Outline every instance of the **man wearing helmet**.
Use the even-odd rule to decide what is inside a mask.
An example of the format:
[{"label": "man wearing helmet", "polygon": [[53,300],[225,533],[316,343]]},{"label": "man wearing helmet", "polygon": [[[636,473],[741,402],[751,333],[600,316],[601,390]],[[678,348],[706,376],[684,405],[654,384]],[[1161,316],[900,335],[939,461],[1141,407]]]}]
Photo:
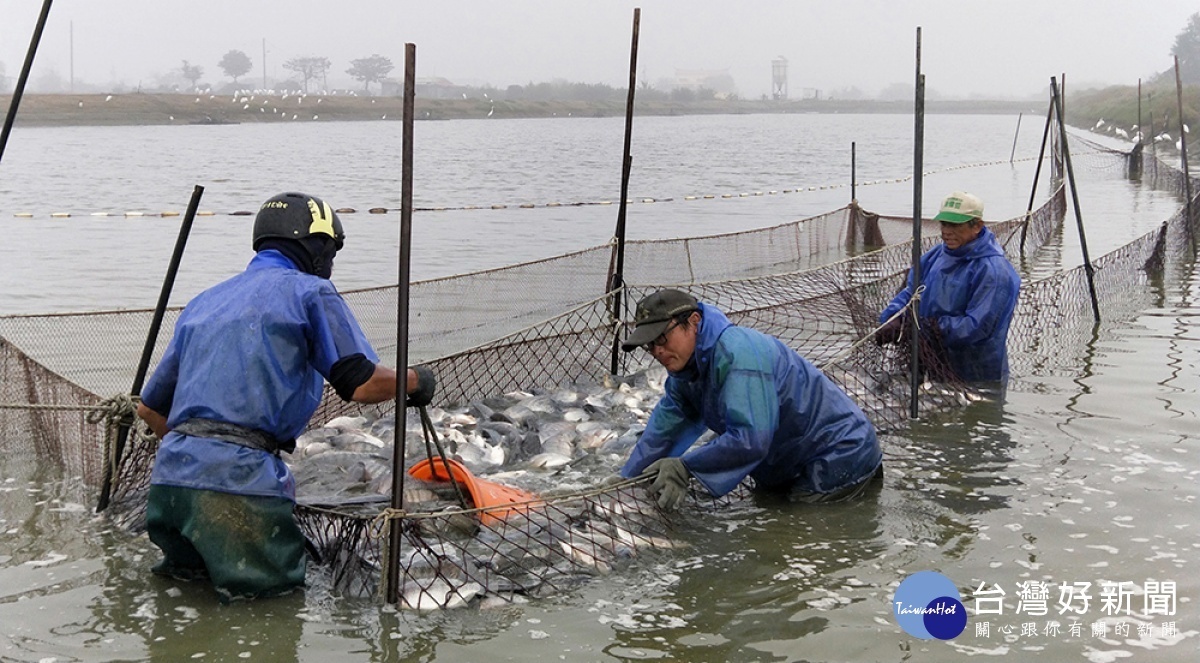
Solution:
[{"label": "man wearing helmet", "polygon": [[[292,474],[278,453],[294,451],[295,441],[320,403],[325,380],[346,401],[377,404],[395,396],[398,374],[379,360],[351,311],[329,280],[334,257],[345,241],[341,221],[324,200],[289,191],[264,202],[255,219],[253,245],[256,254],[245,271],[197,295],[180,314],[172,340],[142,394],[138,414],[161,439],[152,472],[147,511],[147,533],[165,556],[154,572],[182,579],[209,578],[223,601],[283,594],[305,584],[305,540],[293,517],[295,486]],[[405,371],[408,405],[427,405],[433,397],[436,382],[430,369],[420,366]]]}]

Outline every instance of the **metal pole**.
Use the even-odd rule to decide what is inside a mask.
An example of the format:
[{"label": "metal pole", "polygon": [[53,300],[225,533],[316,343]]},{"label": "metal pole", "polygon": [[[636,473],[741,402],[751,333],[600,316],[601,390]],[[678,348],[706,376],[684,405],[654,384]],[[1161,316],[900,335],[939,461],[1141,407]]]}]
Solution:
[{"label": "metal pole", "polygon": [[1137,107],[1138,131],[1138,144],[1144,146],[1144,138],[1145,134],[1142,122],[1142,82],[1140,78],[1138,80],[1138,103]]},{"label": "metal pole", "polygon": [[[165,312],[182,257],[204,188],[196,184],[181,225],[152,319],[130,392],[135,397],[140,395],[158,338]],[[131,426],[123,421],[118,428],[112,461],[106,465],[100,494],[97,505],[97,513],[105,510],[110,503],[113,479],[113,467],[118,466],[126,445]]]},{"label": "metal pole", "polygon": [[1153,126],[1154,128],[1154,120],[1152,95],[1152,91],[1147,90],[1148,122],[1149,131],[1147,135],[1149,136],[1149,143],[1153,155],[1157,155],[1156,141]]},{"label": "metal pole", "polygon": [[1023,255],[1026,242],[1028,225],[1030,221],[1031,215],[1035,200],[1037,187],[1040,177],[1040,173],[1052,122],[1054,106],[1052,100],[1049,106],[1040,149],[1038,161],[1035,170],[1035,176],[1024,222],[1022,225],[1020,244],[1020,249]]},{"label": "metal pole", "polygon": [[[925,80],[921,70],[921,28],[919,26],[916,33],[916,65],[915,96],[913,216],[912,263],[912,280],[910,292],[915,296],[921,285],[920,257],[922,253],[921,228],[922,216],[923,158],[924,102]],[[911,325],[910,342],[911,369],[910,374],[910,418],[918,418],[918,400],[920,381],[920,366],[919,355],[920,341],[916,315],[911,315],[907,323]]]},{"label": "metal pole", "polygon": [[620,198],[615,236],[615,268],[608,285],[609,292],[614,292],[611,309],[614,321],[618,323],[614,327],[614,335],[612,347],[610,373],[617,374],[619,360],[621,328],[619,323],[622,315],[621,308],[623,292],[617,292],[623,285],[623,268],[626,228],[627,193],[632,161],[631,152],[631,143],[636,77],[637,52],[639,36],[640,8],[634,8],[625,127],[622,172],[620,190]]},{"label": "metal pole", "polygon": [[2,160],[8,138],[12,128],[23,93],[49,12],[53,0],[45,0],[32,36],[30,45],[12,97],[2,130],[0,130],[0,160]]},{"label": "metal pole", "polygon": [[1189,231],[1194,236],[1194,232],[1191,232],[1193,220],[1192,213],[1192,196],[1186,145],[1186,135],[1184,117],[1184,111],[1182,99],[1182,87],[1179,68],[1178,57],[1174,56],[1174,63],[1179,121],[1181,167],[1183,172],[1186,196],[1185,205]]},{"label": "metal pole", "polygon": [[1138,79],[1137,106],[1137,118],[1135,143],[1128,156],[1127,175],[1130,179],[1141,179],[1144,160],[1144,133],[1142,125],[1142,104],[1141,79]]},{"label": "metal pole", "polygon": [[1018,141],[1021,122],[1023,116],[1023,112],[1019,114],[1018,121],[1016,131],[1014,136],[1014,140],[1012,150],[1010,154],[1010,164],[1014,162],[1015,156],[1015,151]]},{"label": "metal pole", "polygon": [[1067,170],[1069,184],[1077,223],[1077,227],[1092,306],[1096,323],[1100,323],[1100,314],[1094,279],[1094,269],[1090,261],[1079,203],[1078,194],[1068,147],[1066,128],[1063,119],[1062,100],[1058,90],[1056,78],[1051,77],[1051,88],[1056,114],[1056,120],[1059,126],[1063,155]]},{"label": "metal pole", "polygon": [[851,200],[852,205],[857,203],[856,188],[856,143],[852,141],[851,148],[851,191],[852,193]]},{"label": "metal pole", "polygon": [[[408,348],[409,292],[411,244],[413,168],[413,143],[416,46],[412,43],[405,43],[405,75],[403,109],[402,167],[400,240],[398,265],[396,387],[394,416],[397,443],[394,445],[391,508],[395,510],[403,510],[403,496],[405,445]],[[400,585],[398,557],[402,540],[402,521],[394,518],[389,520],[389,562],[387,570],[387,601],[394,604],[399,601]]]}]

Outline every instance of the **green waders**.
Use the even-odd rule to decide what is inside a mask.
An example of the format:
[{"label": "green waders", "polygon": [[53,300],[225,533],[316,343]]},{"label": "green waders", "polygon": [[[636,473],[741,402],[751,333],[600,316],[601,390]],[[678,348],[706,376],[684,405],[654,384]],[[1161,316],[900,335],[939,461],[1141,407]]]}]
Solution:
[{"label": "green waders", "polygon": [[295,521],[293,502],[277,497],[247,496],[171,486],[151,485],[149,493],[147,511],[147,526],[149,537],[164,553],[164,560],[152,569],[155,573],[185,580],[209,578],[225,604],[237,600],[281,595],[304,585],[305,575],[305,554],[304,537]]}]

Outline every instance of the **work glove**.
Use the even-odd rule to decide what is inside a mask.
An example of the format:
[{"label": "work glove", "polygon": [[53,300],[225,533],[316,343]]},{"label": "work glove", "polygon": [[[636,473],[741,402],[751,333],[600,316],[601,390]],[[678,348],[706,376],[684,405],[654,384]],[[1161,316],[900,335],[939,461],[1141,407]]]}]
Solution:
[{"label": "work glove", "polygon": [[433,372],[428,366],[422,365],[418,365],[411,368],[418,376],[417,388],[415,391],[407,395],[406,404],[409,407],[423,407],[429,405],[432,401],[435,393],[436,385],[436,379]]},{"label": "work glove", "polygon": [[602,480],[600,484],[601,488],[607,488],[631,481],[619,473],[614,473]]},{"label": "work glove", "polygon": [[904,330],[906,321],[905,316],[901,315],[892,318],[885,323],[876,333],[874,338],[877,345],[881,346],[896,343],[906,336]]},{"label": "work glove", "polygon": [[655,478],[649,489],[651,495],[655,497],[660,508],[669,511],[676,510],[687,494],[687,488],[690,477],[690,473],[680,458],[676,457],[659,459],[647,467],[643,475],[655,474]]}]

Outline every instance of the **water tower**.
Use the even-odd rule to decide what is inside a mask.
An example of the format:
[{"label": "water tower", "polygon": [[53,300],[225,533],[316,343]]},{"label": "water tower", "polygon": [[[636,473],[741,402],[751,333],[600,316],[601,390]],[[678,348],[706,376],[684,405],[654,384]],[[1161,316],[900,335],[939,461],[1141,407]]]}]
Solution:
[{"label": "water tower", "polygon": [[787,67],[787,59],[782,56],[780,56],[772,61],[772,97],[776,100],[787,100],[788,96],[787,88],[788,84]]}]

